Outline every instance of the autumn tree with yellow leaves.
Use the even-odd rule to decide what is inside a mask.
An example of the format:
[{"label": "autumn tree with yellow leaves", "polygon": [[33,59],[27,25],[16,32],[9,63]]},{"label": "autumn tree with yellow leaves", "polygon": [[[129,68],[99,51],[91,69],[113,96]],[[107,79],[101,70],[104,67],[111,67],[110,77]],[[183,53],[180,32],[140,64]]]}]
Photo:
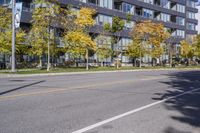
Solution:
[{"label": "autumn tree with yellow leaves", "polygon": [[[12,35],[11,22],[12,18],[11,11],[7,8],[0,6],[0,53],[4,55],[5,58],[5,55],[9,55],[11,54],[12,40]],[[19,56],[25,54],[27,52],[28,46],[24,44],[25,40],[25,32],[21,29],[17,29],[16,32],[16,52],[17,56]],[[5,59],[4,60],[5,62]]]},{"label": "autumn tree with yellow leaves", "polygon": [[56,16],[58,9],[59,6],[55,3],[53,3],[48,0],[35,0],[34,3],[36,5],[33,11],[32,20],[32,26],[29,35],[29,44],[31,45],[31,49],[30,53],[34,55],[39,56],[39,66],[42,67],[42,57],[46,54],[48,54],[47,71],[49,71],[50,65],[50,44],[52,43],[51,41],[50,34],[50,29],[52,26],[56,21]]},{"label": "autumn tree with yellow leaves", "polygon": [[193,44],[195,48],[195,56],[199,58],[200,58],[200,34],[198,34],[197,36],[196,34],[195,40]]},{"label": "autumn tree with yellow leaves", "polygon": [[128,46],[125,53],[126,55],[127,56],[133,59],[135,61],[133,62],[135,67],[136,67],[136,60],[141,57],[143,57],[146,51],[145,49],[147,49],[142,45],[141,45],[139,40],[135,39],[133,39],[132,43],[128,45]]},{"label": "autumn tree with yellow leaves", "polygon": [[65,43],[69,50],[73,53],[79,53],[80,55],[84,54],[86,61],[86,68],[88,71],[89,67],[89,50],[96,50],[96,44],[89,34],[89,29],[95,24],[95,20],[93,18],[94,14],[95,16],[96,11],[93,9],[85,7],[81,8],[79,13],[76,19],[75,18],[75,23],[77,26],[77,28],[69,32],[68,31],[64,37]]},{"label": "autumn tree with yellow leaves", "polygon": [[182,57],[188,60],[193,58],[195,54],[195,46],[192,44],[191,44],[185,40],[183,40],[183,42],[182,40],[180,44],[181,44],[180,52],[181,56]]},{"label": "autumn tree with yellow leaves", "polygon": [[[162,43],[163,43],[168,39],[170,35],[165,29],[163,24],[159,23],[155,23],[151,21],[144,21],[137,23],[135,27],[133,29],[131,33],[131,35],[134,40],[138,40],[142,48],[144,44],[144,43],[152,47],[149,49],[149,53],[147,54],[151,55],[152,58],[160,58],[160,57],[163,53],[164,50],[163,49]],[[141,62],[141,59],[140,60]]]}]

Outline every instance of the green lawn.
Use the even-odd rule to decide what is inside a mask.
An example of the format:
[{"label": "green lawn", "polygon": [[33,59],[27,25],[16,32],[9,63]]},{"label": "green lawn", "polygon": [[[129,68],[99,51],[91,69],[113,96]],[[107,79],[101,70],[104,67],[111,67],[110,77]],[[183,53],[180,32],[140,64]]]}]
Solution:
[{"label": "green lawn", "polygon": [[[48,73],[46,69],[41,69],[43,70],[37,69],[18,69],[18,71],[14,74],[35,74],[50,73],[54,73],[71,72],[85,72],[87,71],[84,67],[81,67],[77,68],[52,68]],[[141,68],[135,67],[122,67],[119,69],[114,68],[116,67],[93,67],[88,70],[89,72],[98,71],[109,71],[126,70],[138,70]],[[189,67],[181,66],[176,66],[175,69],[195,69],[200,69],[200,66],[187,66]],[[156,67],[142,67],[142,69],[174,69],[172,68],[166,67],[162,67],[158,66]],[[0,74],[9,74],[11,73],[10,70],[0,70]]]}]

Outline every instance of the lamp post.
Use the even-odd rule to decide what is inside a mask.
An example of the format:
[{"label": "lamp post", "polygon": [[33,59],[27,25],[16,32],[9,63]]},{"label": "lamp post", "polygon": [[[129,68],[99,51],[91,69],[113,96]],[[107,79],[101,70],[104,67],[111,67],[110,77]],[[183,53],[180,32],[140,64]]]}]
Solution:
[{"label": "lamp post", "polygon": [[12,54],[11,61],[12,65],[11,66],[11,72],[15,72],[16,71],[15,68],[15,0],[12,0]]}]

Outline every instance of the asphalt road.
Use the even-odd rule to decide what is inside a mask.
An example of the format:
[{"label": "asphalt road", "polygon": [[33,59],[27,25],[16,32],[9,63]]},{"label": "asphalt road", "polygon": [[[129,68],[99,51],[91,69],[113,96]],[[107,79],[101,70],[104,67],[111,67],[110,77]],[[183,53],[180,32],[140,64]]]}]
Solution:
[{"label": "asphalt road", "polygon": [[124,72],[89,74],[83,74],[56,76],[24,77],[18,78],[0,78],[0,133],[83,133],[81,132],[90,133],[200,133],[200,71],[163,71]]}]

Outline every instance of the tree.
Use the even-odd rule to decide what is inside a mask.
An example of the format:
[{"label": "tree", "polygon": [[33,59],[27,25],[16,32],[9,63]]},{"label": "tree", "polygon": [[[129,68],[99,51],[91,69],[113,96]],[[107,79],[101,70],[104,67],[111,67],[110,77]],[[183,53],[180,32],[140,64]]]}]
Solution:
[{"label": "tree", "polygon": [[[132,37],[135,38],[140,41],[141,47],[143,44],[143,42],[147,42],[145,43],[151,46],[149,53],[152,57],[153,58],[158,58],[162,55],[164,50],[163,49],[162,45],[170,35],[169,34],[165,29],[163,25],[164,24],[159,23],[155,23],[151,21],[144,21],[137,23],[135,27],[133,29],[131,33]],[[140,60],[141,62],[141,59]]]},{"label": "tree", "polygon": [[50,0],[52,1],[46,0],[35,0],[35,2],[34,2],[36,6],[33,12],[32,19],[32,27],[29,36],[30,43],[32,47],[32,54],[39,56],[40,60],[40,65],[38,66],[42,67],[42,56],[47,53],[48,54],[47,71],[49,71],[50,65],[50,51],[51,37],[50,39],[51,29],[49,28],[53,27],[53,24],[56,24],[57,20],[56,17],[58,13],[59,5],[57,5],[56,0]]},{"label": "tree", "polygon": [[[11,20],[12,20],[11,11],[7,8],[0,6],[0,53],[1,53],[5,55],[6,54],[10,55],[11,53],[12,41],[12,37]],[[18,54],[25,53],[27,50],[27,45],[24,44],[25,40],[25,32],[21,29],[17,29],[16,34],[16,54]]]},{"label": "tree", "polygon": [[[113,16],[112,24],[106,23],[104,26],[104,30],[108,32],[112,33],[112,43],[117,45],[115,50],[114,51],[117,57],[117,64],[116,62],[117,66],[117,70],[119,67],[119,57],[118,57],[120,53],[122,53],[121,49],[120,51],[119,43],[118,43],[120,40],[121,36],[121,32],[123,29],[125,24],[124,20],[123,20],[120,18],[116,16],[114,18]],[[113,49],[113,46],[112,47]]]},{"label": "tree", "polygon": [[103,62],[104,60],[105,59],[111,56],[112,54],[112,50],[110,46],[110,44],[111,40],[106,37],[107,36],[99,35],[96,39],[97,46],[97,50],[96,53],[98,58],[101,62],[101,66],[103,66]]},{"label": "tree", "polygon": [[193,45],[194,45],[195,49],[195,54],[199,59],[200,57],[200,34],[198,34],[195,39],[195,41]]},{"label": "tree", "polygon": [[69,50],[73,53],[83,55],[83,54],[85,55],[85,59],[87,59],[86,69],[88,70],[88,50],[93,49],[91,50],[95,50],[96,48],[96,43],[92,40],[90,36],[86,34],[82,31],[71,31],[70,33],[65,36],[65,40],[66,39],[68,43],[70,48],[72,48]]},{"label": "tree", "polygon": [[194,45],[190,44],[185,40],[184,40],[182,41],[181,42],[181,47],[180,52],[182,57],[187,59],[187,61],[190,57],[192,59],[194,56],[195,50],[194,49]]},{"label": "tree", "polygon": [[[73,48],[69,50],[73,53],[76,53],[85,54],[86,64],[86,70],[90,69],[89,68],[89,50],[95,50],[96,48],[96,43],[94,42],[89,34],[89,29],[95,24],[95,20],[93,18],[94,14],[95,16],[96,11],[93,9],[85,7],[81,8],[79,13],[75,20],[75,25],[76,23],[77,28],[72,31],[67,32],[67,33],[64,38],[65,42],[67,46],[67,47]],[[68,49],[70,48],[66,48]]]},{"label": "tree", "polygon": [[143,56],[145,52],[145,48],[142,46],[141,45],[139,40],[135,39],[133,39],[132,43],[128,45],[128,46],[126,50],[126,55],[134,59],[134,65],[136,68],[136,59],[140,57],[140,56],[144,57]]},{"label": "tree", "polygon": [[[175,45],[174,44],[176,41],[176,37],[170,36],[167,40],[166,46],[169,58],[169,62],[168,60],[170,67],[172,67],[173,57],[176,53],[175,49]],[[167,31],[171,36],[172,34],[174,31],[175,30],[169,29]]]}]

